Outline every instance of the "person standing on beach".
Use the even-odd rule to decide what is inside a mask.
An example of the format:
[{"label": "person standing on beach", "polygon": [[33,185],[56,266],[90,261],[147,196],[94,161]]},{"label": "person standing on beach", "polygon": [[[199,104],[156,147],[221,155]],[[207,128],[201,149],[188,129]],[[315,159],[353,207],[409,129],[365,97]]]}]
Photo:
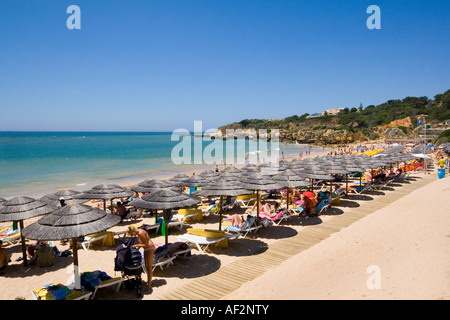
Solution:
[{"label": "person standing on beach", "polygon": [[139,249],[139,248],[143,248],[144,252],[144,256],[145,264],[147,271],[147,289],[149,290],[151,289],[152,273],[152,266],[154,253],[156,248],[153,242],[148,234],[145,230],[136,228],[137,227],[130,226],[128,229],[128,233],[132,236],[137,236],[139,244],[135,244],[131,247]]}]

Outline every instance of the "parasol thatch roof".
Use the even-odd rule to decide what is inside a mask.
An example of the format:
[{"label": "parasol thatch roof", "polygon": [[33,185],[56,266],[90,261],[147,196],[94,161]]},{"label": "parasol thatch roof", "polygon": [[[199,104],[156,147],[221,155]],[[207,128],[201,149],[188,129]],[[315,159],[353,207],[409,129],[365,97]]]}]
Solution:
[{"label": "parasol thatch roof", "polygon": [[230,181],[221,180],[206,186],[201,189],[196,191],[191,194],[197,196],[207,197],[212,196],[236,196],[245,194],[249,194],[252,192],[243,188],[235,183]]},{"label": "parasol thatch roof", "polygon": [[175,185],[189,187],[199,187],[207,185],[211,180],[212,179],[208,178],[197,176],[192,176],[190,177],[177,182],[172,183]]},{"label": "parasol thatch roof", "polygon": [[325,180],[334,180],[335,178],[331,176],[324,171],[324,169],[308,169],[308,168],[303,171],[298,171],[298,174],[302,177],[310,179]]},{"label": "parasol thatch roof", "polygon": [[412,147],[411,153],[419,154],[418,153],[424,154],[428,154],[432,153],[432,148],[429,146],[424,144],[420,144],[422,145],[417,146],[413,148]]},{"label": "parasol thatch roof", "polygon": [[233,166],[228,166],[224,168],[221,172],[226,172],[234,174],[238,173],[237,174],[241,172],[241,170]]},{"label": "parasol thatch roof", "polygon": [[300,176],[294,171],[290,169],[286,169],[273,177],[273,178],[276,182],[284,187],[291,188],[296,188],[301,187],[308,186],[311,184],[310,183]]},{"label": "parasol thatch roof", "polygon": [[57,205],[59,204],[59,200],[60,198],[64,198],[66,204],[73,203],[71,202],[78,203],[82,203],[88,201],[87,199],[80,199],[76,197],[82,194],[82,192],[71,190],[62,190],[60,191],[46,195],[40,198],[40,201],[42,201],[52,206],[56,209],[57,209]]},{"label": "parasol thatch roof", "polygon": [[27,238],[37,240],[58,240],[75,238],[103,231],[119,223],[121,220],[118,215],[107,214],[105,211],[82,204],[68,205],[55,211],[51,214],[40,219],[35,223],[28,226],[22,230],[22,234]]},{"label": "parasol thatch roof", "polygon": [[46,203],[29,197],[23,196],[19,196],[11,199],[3,201],[0,207],[0,222],[14,221],[23,220],[38,216],[47,214],[55,210],[50,206]]},{"label": "parasol thatch roof", "polygon": [[279,183],[269,176],[263,174],[259,172],[248,172],[248,173],[239,177],[240,182],[239,186],[245,189],[252,190],[269,190],[278,189],[282,187]]},{"label": "parasol thatch roof", "polygon": [[150,210],[158,210],[177,209],[190,207],[200,202],[202,200],[198,197],[195,197],[179,192],[166,188],[156,190],[151,193],[147,195],[142,196],[141,199],[135,199],[130,202],[129,201],[129,205],[139,208]]},{"label": "parasol thatch roof", "polygon": [[130,189],[122,187],[116,184],[102,184],[95,186],[90,189],[83,192],[76,198],[83,199],[96,199],[111,200],[117,198],[133,196],[133,192]]},{"label": "parasol thatch roof", "polygon": [[171,185],[170,183],[165,181],[154,179],[148,179],[129,188],[133,191],[142,193],[154,191],[156,189],[164,188],[168,188],[172,186]]}]

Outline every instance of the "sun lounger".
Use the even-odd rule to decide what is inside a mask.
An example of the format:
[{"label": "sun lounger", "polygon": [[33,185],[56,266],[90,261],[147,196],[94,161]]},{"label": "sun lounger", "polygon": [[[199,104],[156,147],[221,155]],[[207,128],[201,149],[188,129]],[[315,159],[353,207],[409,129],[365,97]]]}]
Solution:
[{"label": "sun lounger", "polygon": [[145,224],[139,227],[140,228],[141,228],[147,231],[148,232],[154,230],[155,230],[156,235],[157,234],[161,225],[162,224],[156,223],[158,224],[146,225]]},{"label": "sun lounger", "polygon": [[83,241],[81,242],[80,243],[82,247],[85,251],[89,250],[90,245],[95,242],[100,241],[102,241],[102,246],[106,245],[105,244],[106,238],[107,240],[108,234],[106,233],[101,235],[95,236],[85,236]]},{"label": "sun lounger", "polygon": [[3,246],[10,245],[17,243],[20,239],[21,238],[21,234],[19,230],[14,230],[17,232],[11,233],[3,237],[0,237],[0,241],[1,239],[3,242]]},{"label": "sun lounger", "polygon": [[59,283],[52,283],[54,284],[47,285],[40,288],[34,289],[30,291],[34,300],[88,300],[92,294],[92,292],[88,291],[79,290],[71,289],[67,286],[65,286]]},{"label": "sun lounger", "polygon": [[167,266],[173,265],[173,260],[177,257],[175,256],[171,256],[173,257],[168,257],[161,259],[160,260],[156,262],[154,261],[152,265],[152,270],[154,271],[158,266],[162,271],[164,268],[165,267],[169,267]]},{"label": "sun lounger", "polygon": [[353,185],[348,187],[348,192],[352,192],[359,195],[366,190],[369,190],[370,188],[370,184],[365,184],[367,185]]},{"label": "sun lounger", "polygon": [[98,290],[103,288],[115,286],[115,293],[118,293],[120,289],[123,282],[123,278],[121,277],[117,277],[107,280],[104,281],[96,285],[93,293],[92,294],[91,299],[95,299],[94,298]]},{"label": "sun lounger", "polygon": [[242,208],[248,208],[252,206],[253,206],[256,201],[257,197],[257,195],[240,195],[242,196],[237,196],[235,202]]},{"label": "sun lounger", "polygon": [[199,213],[191,213],[193,214],[189,214],[183,215],[177,214],[173,215],[172,220],[182,221],[185,222],[189,221],[189,219],[193,219],[191,220],[195,221],[198,214]]},{"label": "sun lounger", "polygon": [[[322,213],[326,212],[330,207],[330,203],[327,201],[319,208],[318,209],[316,205],[316,214],[319,215]],[[319,204],[318,205],[319,207]]]},{"label": "sun lounger", "polygon": [[143,213],[142,211],[129,211],[127,215],[121,220],[129,220],[131,221],[132,219],[135,220],[141,217],[142,217]]},{"label": "sun lounger", "polygon": [[173,256],[178,257],[187,257],[191,252],[192,249],[189,245],[188,248],[180,250],[175,251],[173,254]]},{"label": "sun lounger", "polygon": [[184,242],[195,244],[195,245],[200,252],[204,252],[208,250],[211,245],[216,246],[222,241],[226,239],[226,237],[214,239],[212,239],[200,236],[188,234],[186,234],[181,236],[177,237],[179,241],[186,241]]},{"label": "sun lounger", "polygon": [[346,189],[342,188],[338,188],[333,194],[337,195],[340,199],[341,198],[345,196],[347,192]]},{"label": "sun lounger", "polygon": [[260,218],[267,219],[271,220],[275,225],[280,225],[281,223],[282,222],[291,218],[293,216],[287,212],[280,211],[278,214],[272,217],[267,215],[263,213],[260,213],[259,216]]},{"label": "sun lounger", "polygon": [[240,228],[233,226],[226,226],[223,231],[235,233],[239,233],[245,237],[250,233],[256,232],[262,227],[261,225],[257,225],[256,221],[256,216],[249,216],[244,224],[242,228]]},{"label": "sun lounger", "polygon": [[109,276],[104,272],[97,270],[92,270],[90,271],[84,272],[80,275],[82,284],[87,290],[92,292],[90,299],[94,299],[97,292],[100,289],[108,287],[115,287],[115,293],[118,293],[123,282],[123,277],[117,277],[113,278]]},{"label": "sun lounger", "polygon": [[182,221],[169,221],[168,226],[169,228],[172,227],[178,228],[181,232],[184,225],[184,220]]}]

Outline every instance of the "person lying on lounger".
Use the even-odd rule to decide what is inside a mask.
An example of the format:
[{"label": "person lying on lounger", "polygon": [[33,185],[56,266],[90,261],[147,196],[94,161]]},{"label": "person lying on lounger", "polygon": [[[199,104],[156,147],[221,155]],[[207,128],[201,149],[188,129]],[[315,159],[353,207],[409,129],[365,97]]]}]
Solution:
[{"label": "person lying on lounger", "polygon": [[[259,208],[260,212],[258,213],[263,213],[267,215],[271,215],[275,210],[277,207],[276,205],[272,205],[268,202],[259,202]],[[255,201],[255,203],[253,206],[247,213],[251,213],[256,210],[257,210],[257,204]]]},{"label": "person lying on lounger", "polygon": [[[248,217],[248,213],[246,216],[246,214],[242,215],[242,216],[238,214],[234,214],[231,218],[232,218],[232,225],[233,227],[242,228],[244,225]],[[227,219],[223,219],[223,223],[224,222],[229,219],[229,218]]]}]

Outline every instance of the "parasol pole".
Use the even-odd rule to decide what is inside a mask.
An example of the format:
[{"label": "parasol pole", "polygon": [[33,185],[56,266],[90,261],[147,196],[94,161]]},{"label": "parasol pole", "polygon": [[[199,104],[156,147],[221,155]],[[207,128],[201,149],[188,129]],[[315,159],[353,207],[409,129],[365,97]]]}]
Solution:
[{"label": "parasol pole", "polygon": [[26,252],[25,239],[25,238],[22,233],[22,231],[24,228],[23,220],[20,220],[19,222],[19,226],[21,233],[21,243],[23,258],[24,262],[24,266],[27,266],[28,264]]},{"label": "parasol pole", "polygon": [[171,211],[171,209],[165,210],[164,211],[164,215],[165,227],[164,225],[165,233],[165,244],[167,247],[168,243],[168,226],[169,220],[168,222],[169,215],[169,211]]},{"label": "parasol pole", "polygon": [[260,206],[259,208],[260,200],[260,195],[258,190],[257,192],[257,211],[256,215],[257,219],[259,218]]},{"label": "parasol pole", "polygon": [[223,230],[221,229],[222,215],[222,203],[223,197],[224,196],[220,195],[219,206],[219,230]]},{"label": "parasol pole", "polygon": [[73,255],[74,273],[74,277],[75,289],[79,290],[81,289],[80,276],[79,272],[78,253],[78,243],[77,238],[72,238],[72,247]]},{"label": "parasol pole", "polygon": [[348,175],[346,172],[346,193],[345,195],[347,198],[348,194]]},{"label": "parasol pole", "polygon": [[287,205],[286,209],[289,210],[289,192],[290,188],[288,186],[287,189],[287,200],[286,198]]}]

